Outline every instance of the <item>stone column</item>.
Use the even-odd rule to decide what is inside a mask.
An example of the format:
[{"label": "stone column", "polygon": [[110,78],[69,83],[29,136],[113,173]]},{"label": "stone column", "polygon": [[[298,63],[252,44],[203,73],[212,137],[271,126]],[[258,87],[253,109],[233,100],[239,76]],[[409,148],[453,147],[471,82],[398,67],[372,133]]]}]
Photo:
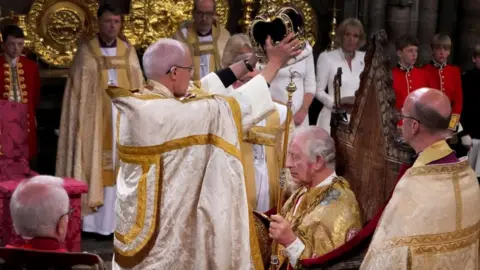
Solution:
[{"label": "stone column", "polygon": [[439,0],[421,0],[419,4],[417,36],[420,42],[419,53],[418,57],[417,64],[423,64],[428,63],[431,59],[431,53],[430,44],[433,37],[436,33],[437,27],[438,10]]},{"label": "stone column", "polygon": [[[392,58],[391,65],[395,65],[397,61],[397,56],[395,46],[395,41],[400,37],[407,34],[416,35],[418,22],[418,0],[388,0],[387,11],[386,28],[388,35],[390,46],[389,44],[388,51]],[[374,16],[373,14],[370,16]]]}]

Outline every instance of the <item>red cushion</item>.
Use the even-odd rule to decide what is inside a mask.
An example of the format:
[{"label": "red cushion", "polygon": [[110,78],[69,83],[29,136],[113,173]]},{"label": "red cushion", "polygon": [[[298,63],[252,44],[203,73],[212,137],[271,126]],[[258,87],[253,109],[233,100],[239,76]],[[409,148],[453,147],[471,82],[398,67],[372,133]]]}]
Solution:
[{"label": "red cushion", "polygon": [[[84,182],[70,178],[63,178],[64,180],[64,187],[67,192],[69,195],[73,195],[85,193],[88,191],[88,185]],[[16,180],[12,180],[10,181],[0,182],[0,195],[2,195],[5,197],[10,197],[13,192],[20,182],[20,181]]]}]

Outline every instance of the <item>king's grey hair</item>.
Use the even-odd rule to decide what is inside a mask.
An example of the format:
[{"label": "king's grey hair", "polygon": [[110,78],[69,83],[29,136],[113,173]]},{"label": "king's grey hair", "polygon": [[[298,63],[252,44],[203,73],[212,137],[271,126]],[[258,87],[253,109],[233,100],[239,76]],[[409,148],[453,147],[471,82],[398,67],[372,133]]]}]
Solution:
[{"label": "king's grey hair", "polygon": [[328,132],[321,128],[316,126],[307,126],[309,127],[300,128],[295,131],[292,137],[292,139],[297,136],[302,136],[303,144],[303,152],[309,157],[311,161],[315,161],[317,157],[321,157],[325,162],[327,167],[335,171],[335,142],[328,133]]},{"label": "king's grey hair", "polygon": [[10,203],[10,209],[15,231],[24,238],[43,237],[54,237],[58,222],[62,216],[68,213],[69,207],[69,198],[67,193],[63,186],[63,179],[57,177],[41,175],[23,181],[18,185],[13,194]]}]

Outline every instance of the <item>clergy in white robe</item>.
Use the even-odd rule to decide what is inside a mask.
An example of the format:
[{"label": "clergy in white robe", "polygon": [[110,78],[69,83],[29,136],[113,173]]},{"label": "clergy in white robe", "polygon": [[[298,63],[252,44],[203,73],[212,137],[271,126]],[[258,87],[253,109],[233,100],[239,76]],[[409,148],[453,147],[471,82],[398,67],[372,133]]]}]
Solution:
[{"label": "clergy in white robe", "polygon": [[[228,68],[206,76],[196,86],[201,88],[187,93],[192,69],[192,61],[187,47],[172,39],[163,39],[148,47],[143,59],[148,84],[137,92],[118,88],[109,88],[108,92],[119,112],[117,139],[120,167],[117,183],[116,228],[114,242],[115,252],[112,269],[262,269],[262,261],[247,200],[241,156],[241,142],[245,131],[262,119],[275,108],[268,90],[268,84],[274,77],[279,68],[290,58],[299,54],[298,41],[290,34],[285,40],[274,46],[267,42],[270,61],[262,73],[229,95],[227,87],[247,72],[247,66],[241,61]],[[257,61],[253,56],[250,62]]]},{"label": "clergy in white robe", "polygon": [[355,94],[359,87],[360,83],[360,75],[363,71],[364,67],[364,61],[365,53],[357,50],[365,40],[365,36],[362,24],[358,19],[348,18],[340,24],[337,32],[340,45],[340,48],[335,50],[321,53],[318,58],[316,66],[317,70],[316,92],[315,97],[324,105],[317,120],[317,125],[330,133],[330,127],[331,111],[334,105],[334,78],[337,73],[338,68],[342,68],[341,87],[341,98],[354,98]]}]

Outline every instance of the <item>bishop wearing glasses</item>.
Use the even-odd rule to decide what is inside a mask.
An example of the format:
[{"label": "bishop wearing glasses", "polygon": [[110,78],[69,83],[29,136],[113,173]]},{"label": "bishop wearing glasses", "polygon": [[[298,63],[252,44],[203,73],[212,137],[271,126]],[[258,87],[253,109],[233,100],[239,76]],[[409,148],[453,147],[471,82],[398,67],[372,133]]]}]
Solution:
[{"label": "bishop wearing glasses", "polygon": [[[245,132],[275,109],[268,87],[280,68],[290,59],[300,54],[299,41],[291,34],[273,47],[271,39],[267,41],[267,53],[269,60],[262,72],[234,91],[228,91],[228,87],[249,72],[249,66],[242,60],[224,69],[209,74],[200,81],[191,85],[189,69],[193,63],[188,47],[175,39],[161,39],[148,48],[143,57],[143,64],[148,84],[137,91],[112,87],[107,90],[119,112],[117,137],[120,168],[117,180],[116,225],[114,244],[115,251],[112,269],[249,269],[253,265],[257,270],[263,267],[254,225],[247,199],[241,143]],[[256,58],[253,54],[247,62],[256,64]]]},{"label": "bishop wearing glasses", "polygon": [[216,4],[215,0],[194,0],[193,15],[193,21],[185,21],[181,23],[179,28],[173,38],[180,41],[188,46],[193,60],[194,74],[193,79],[199,80],[211,72],[215,72],[221,68],[221,60],[224,48],[230,34],[224,27],[220,26],[216,18]]}]

